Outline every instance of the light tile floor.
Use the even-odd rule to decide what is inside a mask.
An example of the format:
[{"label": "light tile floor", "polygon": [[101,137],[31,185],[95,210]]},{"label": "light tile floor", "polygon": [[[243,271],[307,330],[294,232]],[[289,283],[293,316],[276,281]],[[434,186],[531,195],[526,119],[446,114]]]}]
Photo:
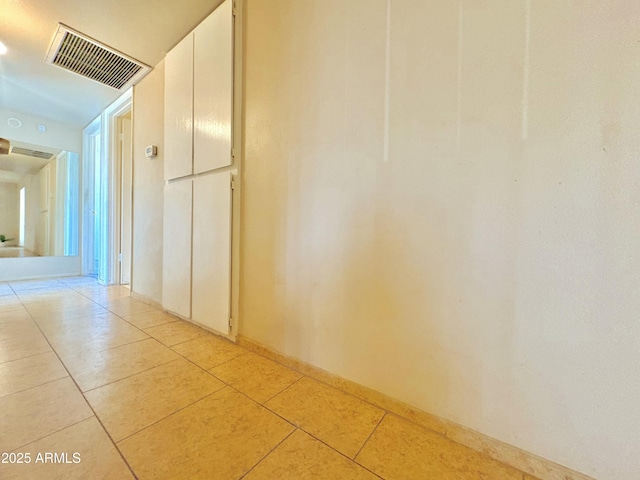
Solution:
[{"label": "light tile floor", "polygon": [[525,480],[524,474],[357,398],[326,385],[129,297],[128,288],[100,286],[91,278],[79,277],[55,280],[0,283],[0,479],[247,479],[380,479]]}]

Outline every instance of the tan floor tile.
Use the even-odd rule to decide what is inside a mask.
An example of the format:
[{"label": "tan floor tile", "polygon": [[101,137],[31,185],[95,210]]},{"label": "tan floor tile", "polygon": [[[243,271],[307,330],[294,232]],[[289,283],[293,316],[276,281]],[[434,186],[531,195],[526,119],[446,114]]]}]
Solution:
[{"label": "tan floor tile", "polygon": [[185,321],[180,320],[169,323],[144,329],[144,331],[164,344],[168,346],[172,346],[206,335],[211,335],[207,331]]},{"label": "tan floor tile", "polygon": [[64,284],[72,287],[89,286],[100,286],[98,282],[97,278],[86,276],[76,276],[74,277],[67,277],[59,278],[59,281]]},{"label": "tan floor tile", "polygon": [[16,294],[21,301],[26,304],[29,303],[58,300],[66,298],[73,298],[80,295],[66,287],[61,288],[48,288],[17,291]]},{"label": "tan floor tile", "polygon": [[[0,303],[0,315],[4,315],[12,312],[19,311],[25,311],[23,304],[19,300],[15,299],[11,299]],[[3,298],[5,297],[0,297],[0,299]]]},{"label": "tan floor tile", "polygon": [[67,377],[68,373],[53,352],[41,354],[0,364],[0,397],[1,397],[32,388],[57,379]]},{"label": "tan floor tile", "polygon": [[11,291],[7,291],[6,288],[2,295],[0,295],[0,305],[3,305],[7,303],[11,303],[17,301],[19,301],[19,299],[16,295],[16,294]]},{"label": "tan floor tile", "polygon": [[[107,435],[94,416],[83,421],[21,448],[16,451],[23,453],[29,453],[31,460],[31,464],[0,465],[0,478],[20,480],[25,479],[43,479],[77,480],[94,479],[111,480],[130,479],[134,478],[126,464]],[[69,463],[60,463],[56,464],[36,462],[39,454],[43,455],[45,452],[66,453]],[[80,461],[73,463],[74,459]]]},{"label": "tan floor tile", "polygon": [[56,279],[49,280],[28,280],[11,282],[9,283],[11,287],[16,293],[21,292],[35,290],[55,290],[62,289],[67,287]]},{"label": "tan floor tile", "polygon": [[449,440],[442,436],[393,415],[387,415],[375,431],[356,459],[357,462],[386,479],[405,479],[428,478],[447,480],[476,480],[481,479],[522,480],[523,473],[482,455],[475,451]]},{"label": "tan floor tile", "polygon": [[292,432],[292,426],[267,410],[230,388],[225,388],[119,443],[119,447],[136,474],[140,478],[168,479],[185,478],[192,480],[225,480],[238,479]]},{"label": "tan floor tile", "polygon": [[223,387],[222,383],[198,367],[183,359],[179,359],[169,363],[87,392],[85,395],[103,424],[114,440],[118,441],[154,423]]},{"label": "tan floor tile", "polygon": [[65,364],[76,382],[82,391],[87,391],[150,369],[181,357],[165,346],[153,339],[148,339],[97,352],[65,357]]},{"label": "tan floor tile", "polygon": [[[73,287],[74,291],[83,295],[87,295],[97,293],[101,293],[106,292],[109,288],[114,287],[121,287],[119,286],[110,286],[110,287],[98,284],[91,285],[78,285]],[[125,290],[124,288],[120,288],[117,290]]]},{"label": "tan floor tile", "polygon": [[42,334],[39,334],[21,338],[0,340],[0,364],[2,363],[52,351],[48,343]]},{"label": "tan floor tile", "polygon": [[131,291],[129,287],[121,285],[111,285],[109,286],[100,286],[103,290],[108,296],[112,298],[116,298],[126,296],[130,296]]},{"label": "tan floor tile", "polygon": [[[94,302],[90,301],[92,300],[81,298],[73,298],[49,300],[43,300],[24,302],[25,308],[32,314],[34,318],[46,317],[54,314],[59,315],[67,310],[67,309],[74,310],[86,311],[91,309],[90,313],[83,315],[86,316],[90,315],[92,311],[100,311],[105,309]],[[70,318],[72,313],[77,313],[73,311],[68,313]]]},{"label": "tan floor tile", "polygon": [[339,479],[362,480],[374,480],[380,478],[359,465],[300,430],[297,430],[281,444],[252,470],[243,480],[270,480],[275,479],[286,480]]},{"label": "tan floor tile", "polygon": [[53,323],[40,325],[51,344],[64,361],[68,358],[80,354],[86,354],[90,352],[97,352],[146,339],[148,335],[115,315],[109,313],[97,316],[71,320],[71,323],[57,324]]},{"label": "tan floor tile", "polygon": [[26,309],[22,308],[20,309],[14,310],[7,312],[0,312],[0,325],[8,323],[23,322],[33,322],[32,318],[29,314]]},{"label": "tan floor tile", "polygon": [[173,346],[173,350],[177,352],[206,370],[248,352],[245,348],[236,345],[230,341],[211,335],[207,335]]},{"label": "tan floor tile", "polygon": [[153,306],[130,297],[119,297],[121,298],[110,299],[105,303],[101,304],[110,311],[120,316],[126,316],[149,311],[157,311],[158,309]]},{"label": "tan floor tile", "polygon": [[91,300],[80,294],[72,290],[57,291],[43,290],[38,290],[36,291],[22,292],[17,295],[21,301],[27,305],[35,307],[40,306],[45,306],[46,304],[57,305],[67,305],[69,306],[85,304],[92,302]]},{"label": "tan floor tile", "polygon": [[63,321],[71,319],[86,317],[94,315],[104,314],[108,311],[97,304],[90,302],[92,303],[68,306],[61,306],[27,307],[29,312],[37,322],[44,321],[50,322],[57,321]]},{"label": "tan floor tile", "polygon": [[132,315],[123,316],[124,319],[139,328],[144,329],[177,321],[177,317],[158,310],[149,311]]},{"label": "tan floor tile", "polygon": [[19,298],[12,292],[10,293],[6,291],[1,295],[0,296],[0,305],[3,305],[8,303],[12,303],[18,301],[19,303]]},{"label": "tan floor tile", "polygon": [[269,401],[265,405],[272,410],[350,458],[354,457],[384,415],[384,411],[352,396],[310,378],[305,377]]},{"label": "tan floor tile", "polygon": [[107,304],[110,299],[112,300],[118,298],[130,296],[130,290],[124,286],[115,285],[107,287],[97,285],[99,286],[90,286],[74,287],[74,290],[78,293],[88,298],[101,304]]},{"label": "tan floor tile", "polygon": [[10,295],[14,295],[13,291],[8,283],[3,283],[1,284],[0,285],[0,297]]},{"label": "tan floor tile", "polygon": [[78,304],[85,304],[93,301],[85,296],[73,290],[69,290],[65,291],[32,293],[23,293],[19,294],[20,298],[26,303],[30,303],[36,305],[39,303],[52,302],[50,303],[67,304],[71,305]]},{"label": "tan floor tile", "polygon": [[0,398],[0,451],[10,451],[23,446],[60,430],[92,416],[92,412],[81,394],[71,379],[67,377],[24,391]]},{"label": "tan floor tile", "polygon": [[72,317],[64,319],[46,319],[42,318],[35,320],[39,326],[46,335],[64,334],[65,333],[91,332],[95,329],[104,329],[116,325],[126,325],[128,329],[131,326],[121,318],[110,312],[104,310],[96,314],[79,317]]},{"label": "tan floor tile", "polygon": [[37,337],[41,335],[40,329],[38,327],[32,320],[23,320],[23,321],[0,323],[0,341],[10,339],[16,339]]},{"label": "tan floor tile", "polygon": [[50,308],[63,307],[70,307],[87,305],[96,303],[89,299],[75,292],[59,292],[53,293],[29,294],[30,295],[21,294],[20,299],[27,307],[36,309],[50,307]]},{"label": "tan floor tile", "polygon": [[262,404],[302,377],[300,373],[254,353],[250,352],[239,356],[210,370],[214,375],[256,401]]}]

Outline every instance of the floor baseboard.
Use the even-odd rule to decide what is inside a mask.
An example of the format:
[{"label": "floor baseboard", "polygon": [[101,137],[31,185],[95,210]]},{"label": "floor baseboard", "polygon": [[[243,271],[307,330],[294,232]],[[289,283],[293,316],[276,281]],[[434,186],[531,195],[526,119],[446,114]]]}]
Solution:
[{"label": "floor baseboard", "polygon": [[595,479],[491,437],[471,429],[428,413],[379,392],[346,379],[304,362],[275,351],[257,342],[242,336],[237,336],[237,343],[242,346],[322,382],[337,388],[392,413],[405,418],[423,427],[436,432],[458,443],[468,447],[487,456],[524,472],[524,480],[595,480]]}]

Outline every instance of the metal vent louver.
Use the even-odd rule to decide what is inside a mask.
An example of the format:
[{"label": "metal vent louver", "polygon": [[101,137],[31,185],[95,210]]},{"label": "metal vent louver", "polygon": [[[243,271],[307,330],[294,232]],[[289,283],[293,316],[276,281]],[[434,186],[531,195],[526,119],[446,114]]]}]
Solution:
[{"label": "metal vent louver", "polygon": [[35,158],[44,159],[49,159],[55,155],[49,152],[44,152],[15,146],[11,148],[11,154],[16,154],[23,155]]},{"label": "metal vent louver", "polygon": [[150,71],[150,67],[136,60],[94,40],[60,23],[46,58],[46,62],[119,90],[122,90],[136,83]]}]

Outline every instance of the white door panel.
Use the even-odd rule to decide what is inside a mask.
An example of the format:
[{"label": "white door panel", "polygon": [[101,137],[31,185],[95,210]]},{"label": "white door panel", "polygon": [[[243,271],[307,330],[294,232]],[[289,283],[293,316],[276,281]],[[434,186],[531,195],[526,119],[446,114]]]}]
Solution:
[{"label": "white door panel", "polygon": [[231,233],[231,178],[229,172],[222,172],[200,177],[194,180],[193,225],[193,270],[192,319],[196,322],[227,335],[229,331],[230,303]]},{"label": "white door panel", "polygon": [[185,318],[190,318],[191,312],[191,239],[192,215],[192,180],[185,180],[166,185],[164,192],[163,261],[163,307],[170,312],[175,313]]},{"label": "white door panel", "polygon": [[189,34],[165,56],[165,94],[164,101],[165,111],[164,132],[165,136],[164,169],[164,176],[165,180],[177,178],[193,174],[193,76],[193,35]]},{"label": "white door panel", "polygon": [[193,149],[194,173],[200,173],[230,165],[232,161],[231,154],[232,104],[233,92],[233,57],[232,0],[226,0],[194,30],[194,144]]}]

